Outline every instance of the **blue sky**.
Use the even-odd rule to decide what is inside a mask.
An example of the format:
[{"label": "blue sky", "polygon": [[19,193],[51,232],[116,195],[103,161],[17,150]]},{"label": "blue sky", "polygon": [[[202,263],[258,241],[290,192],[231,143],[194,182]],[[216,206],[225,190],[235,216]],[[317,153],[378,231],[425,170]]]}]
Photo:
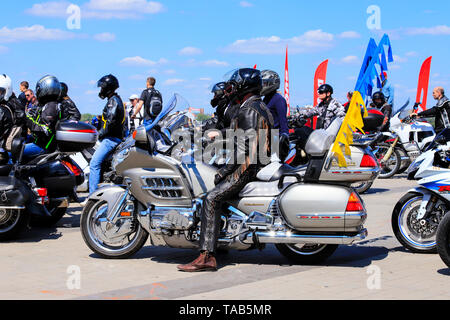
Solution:
[{"label": "blue sky", "polygon": [[[132,0],[16,1],[6,0],[2,4],[0,28],[0,46],[1,72],[10,75],[14,82],[14,89],[18,92],[18,83],[23,80],[29,81],[33,89],[37,80],[45,74],[53,74],[69,85],[69,94],[83,113],[100,113],[104,104],[97,96],[96,82],[101,76],[111,73],[118,77],[121,85],[119,92],[124,100],[134,93],[139,94],[145,86],[145,78],[151,75],[158,80],[157,86],[167,102],[175,91],[185,97],[193,107],[207,107],[211,97],[209,87],[220,80],[227,71],[239,67],[253,67],[256,63],[260,69],[272,69],[284,76],[284,48],[289,44],[291,105],[312,104],[314,71],[321,61],[330,59],[327,82],[335,87],[336,97],[344,101],[346,92],[353,89],[369,39],[373,36],[378,43],[383,33],[390,35],[396,62],[390,65],[390,79],[395,86],[397,107],[409,97],[414,101],[420,66],[427,57],[433,55],[430,88],[441,84],[450,92],[450,66],[448,62],[450,49],[450,25],[448,21],[449,1],[437,1],[326,1],[281,0],[276,2],[265,0],[193,0],[189,1],[173,0],[158,1]],[[81,29],[68,29],[66,8],[72,3],[81,7]],[[365,11],[373,3],[381,8],[381,30],[369,30],[366,23],[370,15]],[[430,94],[428,107],[434,103]]]}]

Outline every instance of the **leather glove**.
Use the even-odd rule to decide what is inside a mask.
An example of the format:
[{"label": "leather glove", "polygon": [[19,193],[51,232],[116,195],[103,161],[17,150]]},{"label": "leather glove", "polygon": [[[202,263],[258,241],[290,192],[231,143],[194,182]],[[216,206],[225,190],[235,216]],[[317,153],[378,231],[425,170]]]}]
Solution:
[{"label": "leather glove", "polygon": [[216,186],[220,183],[221,183],[223,179],[224,179],[222,175],[218,173],[218,174],[215,175],[214,183]]}]

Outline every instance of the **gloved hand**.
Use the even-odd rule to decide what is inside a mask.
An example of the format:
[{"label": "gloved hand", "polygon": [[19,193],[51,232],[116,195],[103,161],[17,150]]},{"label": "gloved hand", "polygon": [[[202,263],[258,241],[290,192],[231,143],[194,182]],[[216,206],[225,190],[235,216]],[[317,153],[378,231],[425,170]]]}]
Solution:
[{"label": "gloved hand", "polygon": [[214,181],[214,183],[216,186],[220,183],[221,183],[224,178],[221,174],[217,173],[219,174],[216,174]]}]

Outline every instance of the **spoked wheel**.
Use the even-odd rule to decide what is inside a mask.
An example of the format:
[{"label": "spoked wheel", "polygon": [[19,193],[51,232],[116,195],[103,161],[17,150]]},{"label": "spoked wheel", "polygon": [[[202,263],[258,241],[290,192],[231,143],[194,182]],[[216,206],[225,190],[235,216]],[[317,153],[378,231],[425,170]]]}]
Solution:
[{"label": "spoked wheel", "polygon": [[133,255],[143,247],[149,235],[147,231],[132,217],[122,218],[118,220],[116,224],[109,223],[107,220],[108,206],[107,202],[89,200],[83,211],[80,225],[84,241],[91,250],[104,258],[111,259],[124,259]]},{"label": "spoked wheel", "polygon": [[373,181],[366,181],[362,182],[358,182],[351,185],[351,186],[354,190],[358,192],[358,194],[363,194],[367,192],[372,186],[373,185]]},{"label": "spoked wheel", "polygon": [[319,264],[323,262],[327,259],[335,252],[339,245],[317,244],[276,244],[276,248],[278,249],[281,254],[290,260],[295,263],[302,264],[311,265]]},{"label": "spoked wheel", "polygon": [[446,212],[446,208],[439,206],[437,206],[429,216],[422,219],[417,219],[420,207],[423,199],[422,195],[410,193],[406,195],[399,201],[394,209],[392,216],[392,226],[395,236],[402,245],[409,250],[416,253],[436,253],[436,235],[439,224]]},{"label": "spoked wheel", "polygon": [[441,258],[446,265],[450,268],[450,214],[446,214],[446,215],[440,224],[437,233],[437,250]]},{"label": "spoked wheel", "polygon": [[381,168],[381,172],[379,176],[380,179],[387,179],[393,177],[397,173],[401,166],[401,157],[398,150],[394,150],[391,156],[387,161],[382,161],[390,148],[388,144],[383,143],[376,146],[374,154],[379,163]]},{"label": "spoked wheel", "polygon": [[21,230],[25,228],[27,219],[27,216],[24,210],[12,209],[0,209],[0,241],[4,241],[13,240]]}]

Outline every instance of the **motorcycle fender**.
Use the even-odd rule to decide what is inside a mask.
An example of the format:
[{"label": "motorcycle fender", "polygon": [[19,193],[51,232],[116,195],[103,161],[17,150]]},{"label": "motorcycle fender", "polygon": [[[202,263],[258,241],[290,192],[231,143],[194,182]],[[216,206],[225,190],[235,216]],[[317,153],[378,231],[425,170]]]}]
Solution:
[{"label": "motorcycle fender", "polygon": [[434,195],[446,201],[439,193],[433,191],[423,187],[419,187],[412,189],[408,190],[408,193],[416,193],[424,195]]},{"label": "motorcycle fender", "polygon": [[117,186],[105,186],[92,193],[89,197],[88,200],[102,201],[106,201],[108,204],[108,217],[112,217],[111,216],[122,202],[123,199],[126,195],[126,190],[121,187]]}]

